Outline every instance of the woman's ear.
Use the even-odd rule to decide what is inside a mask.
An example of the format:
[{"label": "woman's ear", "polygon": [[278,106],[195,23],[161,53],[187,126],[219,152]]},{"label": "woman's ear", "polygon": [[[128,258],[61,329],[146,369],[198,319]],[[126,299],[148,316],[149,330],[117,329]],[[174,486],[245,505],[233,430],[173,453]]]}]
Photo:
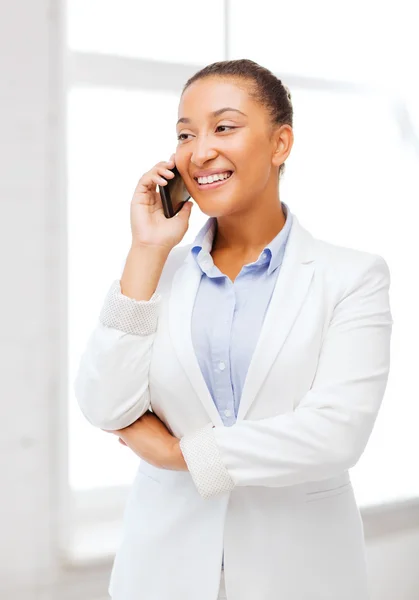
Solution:
[{"label": "woman's ear", "polygon": [[293,130],[291,126],[287,124],[282,124],[275,129],[272,135],[273,147],[272,164],[276,166],[283,164],[289,155],[293,146],[294,138]]}]

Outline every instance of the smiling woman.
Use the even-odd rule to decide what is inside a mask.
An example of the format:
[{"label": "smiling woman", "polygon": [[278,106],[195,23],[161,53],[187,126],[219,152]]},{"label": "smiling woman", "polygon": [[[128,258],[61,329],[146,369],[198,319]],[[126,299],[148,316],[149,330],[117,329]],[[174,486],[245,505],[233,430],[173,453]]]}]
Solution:
[{"label": "smiling woman", "polygon": [[[368,600],[368,588],[362,524],[348,471],[360,458],[373,428],[387,383],[392,319],[389,304],[389,268],[382,256],[315,239],[280,198],[279,181],[294,141],[291,93],[274,74],[252,61],[245,59],[214,63],[195,74],[185,85],[178,104],[177,149],[169,162],[160,162],[142,175],[131,202],[132,244],[121,279],[112,284],[80,365],[75,391],[80,405],[92,424],[119,435],[143,461],[126,511],[122,541],[113,567],[110,591],[113,600],[137,600],[139,589],[144,597],[171,600],[214,600],[225,593],[228,600],[276,599],[279,594],[288,600],[313,599]],[[209,217],[191,244],[179,245],[188,227],[192,203],[186,203],[174,218],[165,218],[156,185],[166,185],[174,164],[200,210]],[[225,588],[220,585],[220,570],[225,570]],[[145,472],[157,482],[146,481]]]},{"label": "smiling woman", "polygon": [[[249,60],[238,60],[215,63],[204,68],[188,80],[183,89],[179,105],[177,133],[176,165],[184,180],[189,192],[204,213],[217,218],[218,228],[213,250],[227,244],[241,253],[244,261],[250,250],[258,250],[274,237],[284,222],[279,196],[278,183],[293,144],[291,93],[281,81],[266,69]],[[241,224],[239,233],[234,225],[239,219]]]}]

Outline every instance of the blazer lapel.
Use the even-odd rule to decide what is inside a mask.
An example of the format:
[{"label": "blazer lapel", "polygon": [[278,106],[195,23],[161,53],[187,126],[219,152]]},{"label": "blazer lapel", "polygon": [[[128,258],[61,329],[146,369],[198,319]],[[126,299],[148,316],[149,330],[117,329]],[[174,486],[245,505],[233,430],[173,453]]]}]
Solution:
[{"label": "blazer lapel", "polygon": [[237,421],[244,418],[256,396],[273,363],[280,351],[301,309],[309,288],[314,272],[314,259],[313,236],[301,226],[293,214],[293,222],[282,263],[255,349],[253,353],[244,384],[237,417]]},{"label": "blazer lapel", "polygon": [[[293,222],[285,252],[273,293],[249,367],[244,386],[237,417],[237,421],[244,418],[256,396],[271,366],[281,349],[297,317],[306,296],[314,271],[314,255],[313,236],[299,224],[298,220],[293,214]],[[169,327],[172,342],[179,360],[183,368],[212,422],[216,425],[223,426],[223,422],[214,403],[203,376],[193,347],[191,331],[192,312],[202,273],[189,251],[186,258],[174,276],[169,301]]]},{"label": "blazer lapel", "polygon": [[199,363],[193,347],[191,327],[193,308],[202,273],[189,251],[186,258],[173,277],[171,291],[169,298],[169,327],[171,340],[179,360],[186,374],[213,423],[219,425],[224,425],[218,412],[201,371]]}]

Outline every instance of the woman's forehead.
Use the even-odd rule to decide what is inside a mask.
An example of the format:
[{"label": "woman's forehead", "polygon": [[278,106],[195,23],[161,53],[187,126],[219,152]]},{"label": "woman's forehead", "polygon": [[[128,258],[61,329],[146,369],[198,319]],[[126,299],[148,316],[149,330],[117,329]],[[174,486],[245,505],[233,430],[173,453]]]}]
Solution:
[{"label": "woman's forehead", "polygon": [[236,83],[230,79],[226,80],[219,78],[210,78],[194,82],[185,90],[180,99],[178,109],[178,118],[190,118],[207,116],[211,117],[213,112],[225,107],[231,107],[239,110],[246,114],[251,110],[251,106],[253,102],[245,86],[245,82]]}]

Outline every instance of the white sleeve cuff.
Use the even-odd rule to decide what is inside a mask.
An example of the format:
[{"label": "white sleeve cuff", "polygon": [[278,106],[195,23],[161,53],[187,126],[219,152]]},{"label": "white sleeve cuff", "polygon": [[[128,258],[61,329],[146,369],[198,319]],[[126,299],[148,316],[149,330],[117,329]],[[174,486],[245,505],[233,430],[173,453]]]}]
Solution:
[{"label": "white sleeve cuff", "polygon": [[102,324],[128,333],[144,336],[149,335],[156,332],[161,299],[161,295],[155,292],[148,301],[141,301],[130,298],[121,293],[120,280],[115,280],[112,284],[107,294],[102,308],[100,313],[99,320]]},{"label": "white sleeve cuff", "polygon": [[190,434],[183,436],[179,442],[181,450],[198,491],[203,498],[207,498],[231,491],[235,486],[235,484],[221,459],[220,451],[216,443],[212,422],[204,427]]}]

